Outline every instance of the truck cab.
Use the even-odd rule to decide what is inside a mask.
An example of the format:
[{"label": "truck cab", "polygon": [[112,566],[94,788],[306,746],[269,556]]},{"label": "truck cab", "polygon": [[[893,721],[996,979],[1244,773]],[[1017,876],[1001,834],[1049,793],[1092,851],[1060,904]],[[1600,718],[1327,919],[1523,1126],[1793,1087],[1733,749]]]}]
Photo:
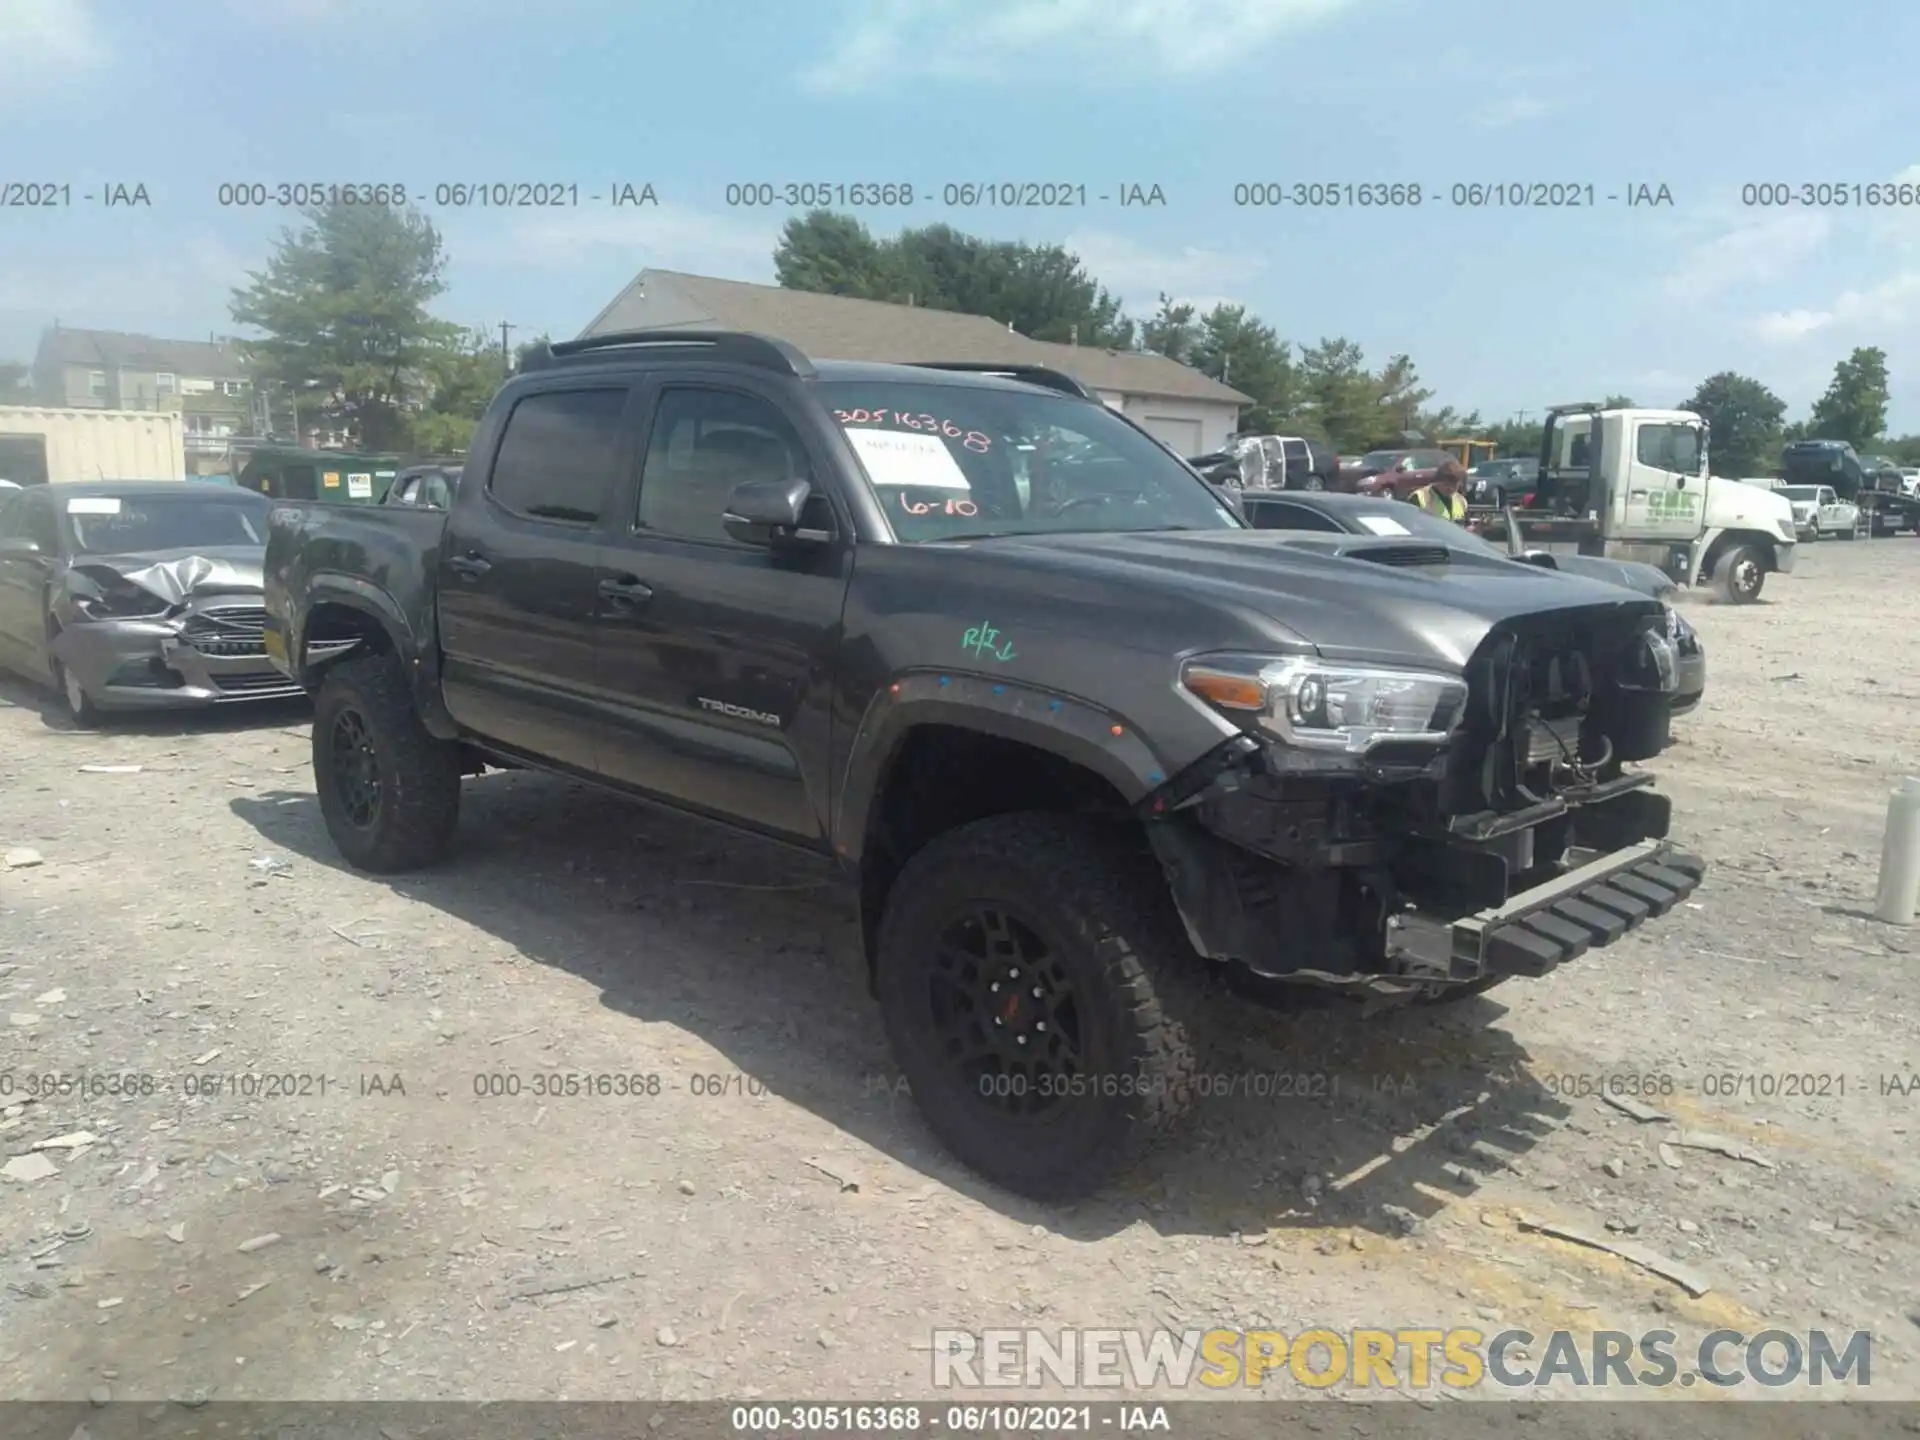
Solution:
[{"label": "truck cab", "polygon": [[1607,409],[1585,404],[1554,407],[1547,413],[1538,480],[1530,507],[1511,513],[1527,540],[1574,543],[1580,553],[1656,563],[1688,587],[1710,582],[1732,603],[1758,600],[1768,574],[1792,571],[1798,531],[1790,502],[1776,494],[1710,474],[1707,421],[1693,411],[1653,409]]}]

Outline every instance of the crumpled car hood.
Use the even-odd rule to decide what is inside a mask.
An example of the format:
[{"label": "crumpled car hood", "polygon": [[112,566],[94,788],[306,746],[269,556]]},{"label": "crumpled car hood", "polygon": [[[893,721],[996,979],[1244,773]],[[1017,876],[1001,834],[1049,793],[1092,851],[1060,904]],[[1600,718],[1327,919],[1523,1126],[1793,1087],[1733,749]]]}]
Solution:
[{"label": "crumpled car hood", "polygon": [[233,546],[119,555],[77,557],[69,566],[69,573],[98,585],[128,584],[146,591],[171,604],[212,594],[260,594],[263,590],[264,548],[255,546]]}]

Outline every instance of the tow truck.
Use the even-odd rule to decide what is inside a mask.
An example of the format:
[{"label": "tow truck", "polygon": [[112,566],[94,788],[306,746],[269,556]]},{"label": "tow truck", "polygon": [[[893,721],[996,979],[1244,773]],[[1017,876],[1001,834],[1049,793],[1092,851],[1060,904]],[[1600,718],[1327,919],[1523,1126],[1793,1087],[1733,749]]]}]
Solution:
[{"label": "tow truck", "polygon": [[1595,402],[1554,406],[1546,412],[1537,483],[1524,503],[1474,517],[1482,534],[1501,539],[1514,530],[1530,545],[1655,564],[1688,588],[1710,583],[1727,602],[1745,604],[1759,599],[1768,574],[1792,572],[1798,535],[1790,502],[1776,493],[1709,474],[1707,421],[1694,411],[1603,407]]}]

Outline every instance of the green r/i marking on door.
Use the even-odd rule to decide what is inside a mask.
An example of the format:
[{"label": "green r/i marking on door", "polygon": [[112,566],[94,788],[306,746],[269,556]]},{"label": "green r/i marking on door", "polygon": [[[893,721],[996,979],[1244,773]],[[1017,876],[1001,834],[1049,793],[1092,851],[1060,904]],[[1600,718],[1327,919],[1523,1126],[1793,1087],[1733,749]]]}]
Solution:
[{"label": "green r/i marking on door", "polygon": [[1011,640],[1002,640],[999,630],[987,623],[983,622],[966,630],[961,642],[962,649],[976,656],[989,656],[1003,662],[1016,658]]}]

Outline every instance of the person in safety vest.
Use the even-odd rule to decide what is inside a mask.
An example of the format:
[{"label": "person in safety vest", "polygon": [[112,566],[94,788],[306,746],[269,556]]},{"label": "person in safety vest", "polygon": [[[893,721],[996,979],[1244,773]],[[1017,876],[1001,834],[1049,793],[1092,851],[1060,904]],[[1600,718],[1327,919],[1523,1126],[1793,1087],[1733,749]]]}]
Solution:
[{"label": "person in safety vest", "polygon": [[1456,461],[1450,459],[1437,468],[1432,482],[1410,493],[1409,499],[1425,511],[1465,526],[1468,520],[1468,506],[1463,490],[1465,475],[1463,467]]}]

